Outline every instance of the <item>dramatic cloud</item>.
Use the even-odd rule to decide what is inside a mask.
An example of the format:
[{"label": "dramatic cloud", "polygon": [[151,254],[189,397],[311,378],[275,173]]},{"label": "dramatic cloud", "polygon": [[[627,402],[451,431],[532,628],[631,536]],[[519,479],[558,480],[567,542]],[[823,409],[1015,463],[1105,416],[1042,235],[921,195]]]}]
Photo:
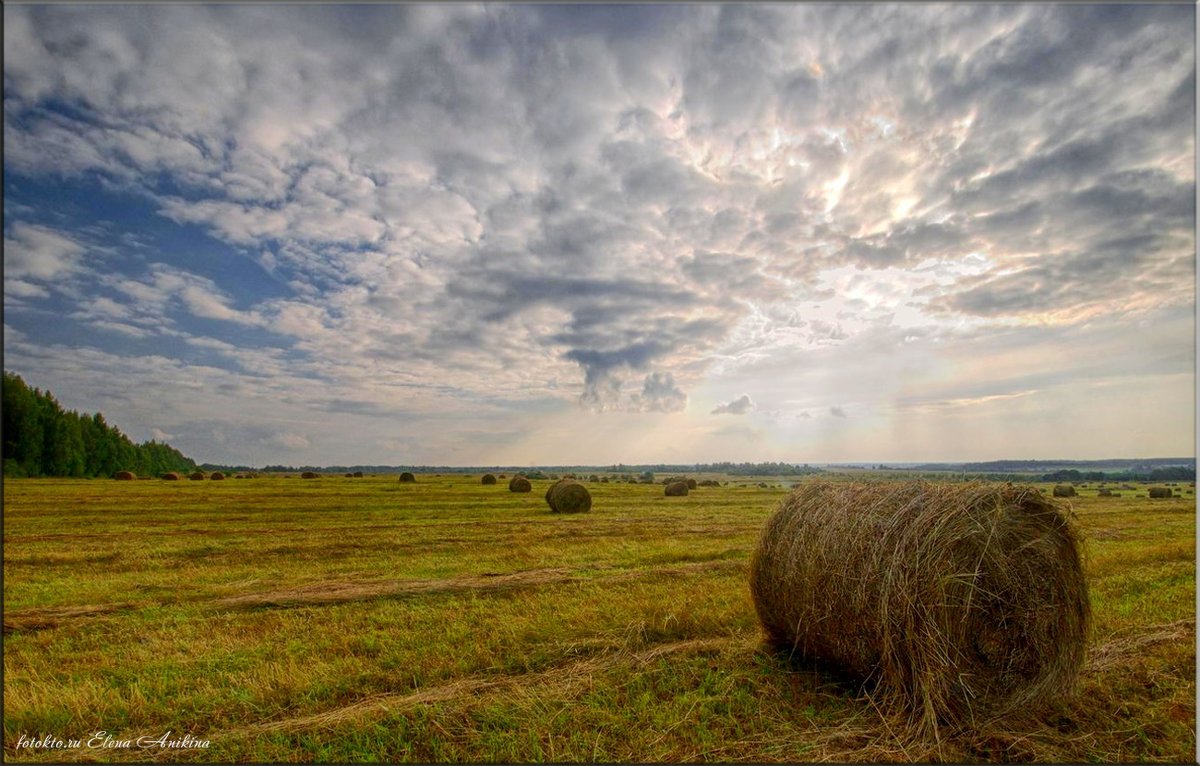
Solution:
[{"label": "dramatic cloud", "polygon": [[[1050,348],[1080,329],[1131,342],[1111,349],[1121,365],[1162,371],[1150,384],[1190,408],[1190,382],[1177,376],[1194,354],[1194,330],[1175,321],[1195,305],[1195,8],[1187,5],[722,5],[572,6],[454,4],[401,6],[6,6],[4,10],[5,281],[6,365],[90,409],[120,410],[130,431],[173,433],[202,459],[375,463],[379,457],[457,461],[518,453],[540,461],[577,449],[578,460],[629,461],[616,445],[636,443],[653,462],[676,448],[683,421],[698,429],[681,459],[780,456],[819,443],[832,455],[842,447],[807,413],[853,412],[840,431],[881,459],[906,448],[895,424],[915,410],[887,397],[921,402],[939,418],[993,406],[1049,407],[1039,394],[1001,400],[1019,389],[983,392],[966,336]],[[746,414],[752,398],[773,425],[729,455],[701,421],[707,413]],[[581,446],[555,429],[566,412],[644,435]],[[1004,378],[1073,374],[1066,345],[1027,371],[1018,351],[998,359]],[[1191,445],[1186,416],[1157,423],[1157,455]],[[101,368],[148,395],[145,406],[126,405]],[[195,392],[167,382],[204,381],[208,414],[182,403]],[[539,429],[510,430],[514,414],[540,413]],[[1121,328],[1138,323],[1156,336],[1153,351]],[[51,352],[102,365],[92,372],[51,360]],[[158,418],[148,402],[187,417]],[[1012,453],[1031,454],[1014,430]]]}]

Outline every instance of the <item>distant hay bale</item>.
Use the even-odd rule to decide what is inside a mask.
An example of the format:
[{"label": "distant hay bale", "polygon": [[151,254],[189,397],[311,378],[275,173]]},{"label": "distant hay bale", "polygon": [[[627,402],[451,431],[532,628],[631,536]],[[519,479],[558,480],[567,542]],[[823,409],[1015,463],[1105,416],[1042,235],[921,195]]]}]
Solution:
[{"label": "distant hay bale", "polygon": [[531,491],[532,486],[528,479],[522,476],[513,476],[508,483],[508,487],[511,492],[521,492],[526,493]]},{"label": "distant hay bale", "polygon": [[592,501],[591,497],[586,487],[571,479],[561,479],[549,487],[544,498],[554,513],[578,513],[590,511]]},{"label": "distant hay bale", "polygon": [[689,489],[687,481],[676,481],[666,485],[664,489],[664,496],[687,496]]},{"label": "distant hay bale", "polygon": [[226,477],[222,472],[216,471],[209,476],[210,480],[224,480]]},{"label": "distant hay bale", "polygon": [[197,471],[190,474],[188,478],[191,480],[202,480],[206,479],[206,475],[202,471]]},{"label": "distant hay bale", "polygon": [[712,479],[706,479],[698,482],[698,487],[720,487],[720,482],[716,480]]},{"label": "distant hay bale", "polygon": [[124,481],[132,480],[136,479],[136,475],[129,471],[119,471],[114,474],[114,479]]},{"label": "distant hay bale", "polygon": [[688,488],[693,490],[697,488],[698,482],[693,478],[687,478],[686,483]]},{"label": "distant hay bale", "polygon": [[1151,487],[1149,490],[1149,498],[1168,498],[1172,497],[1172,490],[1167,487]]},{"label": "distant hay bale", "polygon": [[1077,527],[1057,505],[1034,488],[978,482],[959,483],[807,481],[785,498],[765,525],[751,561],[750,590],[767,640],[783,652],[859,680],[885,705],[906,712],[915,728],[935,733],[940,723],[956,724],[1037,704],[1072,687],[1084,660],[1090,620],[1087,586],[1080,558],[1082,543]]},{"label": "distant hay bale", "polygon": [[498,474],[497,478],[501,480],[505,479],[507,478],[505,474],[501,473],[502,474]]},{"label": "distant hay bale", "polygon": [[310,471],[306,471],[301,474],[301,479],[318,479],[318,474]]},{"label": "distant hay bale", "polygon": [[497,482],[497,477],[489,473],[483,475],[481,479],[481,484],[486,485],[495,485]]},{"label": "distant hay bale", "polygon": [[348,472],[344,474],[344,478],[353,478],[353,474],[352,472]]},{"label": "distant hay bale", "polygon": [[1074,497],[1078,495],[1073,485],[1056,485],[1053,489],[1053,497]]},{"label": "distant hay bale", "polygon": [[399,482],[408,483],[415,482],[415,476],[410,472],[402,472],[399,476]]},{"label": "distant hay bale", "polygon": [[1113,491],[1107,488],[1103,488],[1098,491],[1098,497],[1113,497]]},{"label": "distant hay bale", "polygon": [[180,474],[175,472],[167,472],[160,477],[164,480],[173,481],[177,481],[181,479]]},{"label": "distant hay bale", "polygon": [[598,483],[600,480],[598,476],[593,474],[589,476],[589,481],[594,483]]},{"label": "distant hay bale", "polygon": [[363,478],[363,474],[364,475],[362,471],[357,471],[353,472],[353,477],[356,478]]}]

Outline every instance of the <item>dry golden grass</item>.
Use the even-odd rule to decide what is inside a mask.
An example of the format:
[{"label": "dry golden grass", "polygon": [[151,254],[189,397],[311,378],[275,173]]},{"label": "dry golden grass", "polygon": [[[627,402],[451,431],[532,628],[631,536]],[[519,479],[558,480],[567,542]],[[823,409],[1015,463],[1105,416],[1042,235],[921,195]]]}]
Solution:
[{"label": "dry golden grass", "polygon": [[[393,474],[356,481],[148,482],[17,480],[4,483],[4,756],[7,761],[147,761],[240,762],[309,761],[525,762],[870,761],[1192,761],[1195,757],[1195,505],[1191,499],[1097,498],[1089,487],[1070,501],[1085,535],[1094,632],[1075,695],[1055,701],[1037,715],[1013,714],[943,728],[939,739],[915,737],[858,686],[788,661],[764,645],[747,585],[749,557],[763,524],[785,491],[742,481],[667,499],[660,485],[595,483],[590,514],[549,514],[540,493],[497,492],[474,479],[443,475],[400,486]],[[212,740],[207,750],[17,750],[19,736],[85,736],[102,728],[121,738],[185,732]]]}]

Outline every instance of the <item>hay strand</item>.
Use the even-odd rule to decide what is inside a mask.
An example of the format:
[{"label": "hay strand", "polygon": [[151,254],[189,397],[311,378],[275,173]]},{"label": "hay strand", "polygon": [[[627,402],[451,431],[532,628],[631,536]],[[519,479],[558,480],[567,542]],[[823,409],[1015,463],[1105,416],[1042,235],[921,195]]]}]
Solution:
[{"label": "hay strand", "polygon": [[1031,706],[1072,688],[1084,658],[1091,614],[1081,560],[1082,541],[1074,522],[1035,488],[972,482],[966,483],[809,481],[789,493],[766,524],[751,563],[751,592],[767,641],[797,657],[860,681],[886,705],[902,708],[916,730],[937,735],[939,724],[967,724],[979,717]]}]

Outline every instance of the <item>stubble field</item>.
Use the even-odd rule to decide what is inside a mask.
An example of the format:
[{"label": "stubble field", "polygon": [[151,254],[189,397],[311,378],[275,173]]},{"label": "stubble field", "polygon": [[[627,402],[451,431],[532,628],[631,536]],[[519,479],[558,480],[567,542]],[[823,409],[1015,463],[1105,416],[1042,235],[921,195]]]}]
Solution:
[{"label": "stubble field", "polygon": [[[764,650],[747,586],[747,563],[763,522],[787,490],[744,480],[666,498],[660,484],[586,483],[594,498],[592,513],[552,515],[541,497],[550,482],[536,481],[528,495],[480,484],[479,476],[419,475],[415,484],[398,484],[395,474],[353,479],[335,475],[313,480],[280,477],[240,481],[8,480],[4,484],[4,758],[25,761],[691,761],[948,760],[1195,761],[1195,496],[1151,500],[1144,488],[1101,499],[1091,487],[1069,500],[1085,532],[1095,631],[1078,694],[1045,711],[943,736],[941,743],[911,740],[857,690]],[[160,738],[207,740],[208,748],[138,748],[137,738]],[[28,747],[48,736],[80,747]]]}]

